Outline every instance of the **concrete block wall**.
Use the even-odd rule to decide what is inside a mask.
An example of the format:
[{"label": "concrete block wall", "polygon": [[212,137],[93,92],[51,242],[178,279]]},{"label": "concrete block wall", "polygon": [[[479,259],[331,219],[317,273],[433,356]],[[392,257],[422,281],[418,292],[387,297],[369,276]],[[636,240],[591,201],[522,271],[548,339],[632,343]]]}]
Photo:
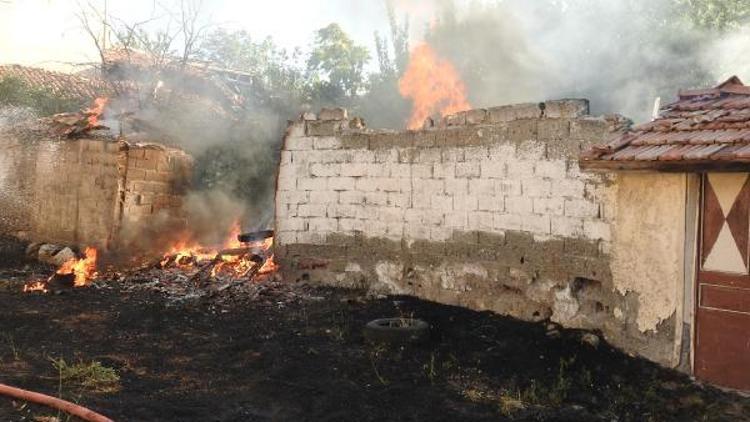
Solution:
[{"label": "concrete block wall", "polygon": [[364,129],[360,118],[349,119],[344,110],[324,110],[318,118],[308,113],[289,125],[281,154],[276,196],[277,257],[284,275],[289,279],[368,288],[377,291],[412,294],[432,300],[502,313],[530,320],[548,319],[572,327],[601,330],[613,343],[658,361],[668,362],[673,348],[673,319],[664,319],[648,334],[637,323],[641,294],[618,288],[612,274],[613,227],[617,215],[616,176],[580,173],[577,162],[578,153],[591,143],[598,143],[625,121],[618,117],[590,117],[586,100],[561,100],[467,111],[435,121],[428,118],[424,130],[400,132]]}]

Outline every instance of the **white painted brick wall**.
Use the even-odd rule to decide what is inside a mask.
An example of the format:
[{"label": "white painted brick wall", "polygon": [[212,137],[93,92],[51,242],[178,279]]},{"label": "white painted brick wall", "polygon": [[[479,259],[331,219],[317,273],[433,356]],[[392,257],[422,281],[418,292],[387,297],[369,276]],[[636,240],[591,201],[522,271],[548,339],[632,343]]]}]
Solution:
[{"label": "white painted brick wall", "polygon": [[533,233],[537,238],[574,237],[601,241],[605,251],[610,243],[613,217],[608,207],[607,189],[598,177],[581,173],[575,161],[546,158],[546,147],[532,140],[521,144],[499,142],[492,146],[437,148],[348,149],[341,139],[334,137],[305,137],[293,129],[282,151],[276,203],[278,243],[324,243],[328,235],[335,232],[350,234],[361,232],[367,236],[394,239],[420,239],[442,241],[452,238],[454,231],[481,231],[501,233],[512,229]]}]

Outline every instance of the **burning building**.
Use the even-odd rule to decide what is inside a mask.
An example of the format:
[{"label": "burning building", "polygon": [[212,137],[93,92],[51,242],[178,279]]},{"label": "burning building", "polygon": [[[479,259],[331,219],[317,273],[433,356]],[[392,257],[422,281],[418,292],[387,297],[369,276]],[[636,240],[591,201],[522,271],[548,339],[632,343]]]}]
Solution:
[{"label": "burning building", "polygon": [[[366,129],[342,109],[324,110],[317,116],[306,114],[290,124],[284,141],[276,191],[276,257],[286,279],[312,281],[391,293],[401,293],[535,321],[550,320],[564,326],[600,331],[611,344],[667,366],[679,367],[709,381],[737,388],[750,388],[747,356],[748,325],[746,304],[748,263],[746,125],[750,91],[735,78],[713,89],[681,92],[678,102],[666,106],[657,120],[629,130],[629,121],[619,116],[590,116],[587,100],[564,100],[463,111],[426,124],[423,129],[400,132]],[[604,139],[615,139],[602,147]]]}]

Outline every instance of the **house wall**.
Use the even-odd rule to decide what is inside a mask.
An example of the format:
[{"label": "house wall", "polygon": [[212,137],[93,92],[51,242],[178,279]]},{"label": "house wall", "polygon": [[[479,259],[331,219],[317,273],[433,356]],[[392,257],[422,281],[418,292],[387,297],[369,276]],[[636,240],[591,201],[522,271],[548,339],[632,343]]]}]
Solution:
[{"label": "house wall", "polygon": [[[549,319],[569,327],[598,329],[615,345],[665,364],[675,364],[675,316],[682,293],[676,287],[678,273],[674,271],[677,227],[684,229],[671,213],[658,214],[658,205],[679,198],[679,180],[650,174],[638,177],[580,173],[577,155],[586,146],[599,142],[621,121],[589,116],[587,101],[570,100],[473,110],[445,118],[437,128],[406,132],[374,131],[361,128],[361,119],[348,119],[343,110],[326,110],[315,120],[309,114],[289,126],[281,155],[276,197],[276,255],[285,278],[368,288],[374,291],[412,294],[431,300],[501,313],[529,320]],[[651,226],[636,221],[642,207],[655,215],[668,233],[653,235]],[[629,247],[650,255],[649,266],[639,264]],[[666,199],[653,191],[653,182],[670,193]]]},{"label": "house wall", "polygon": [[66,141],[45,141],[27,142],[3,138],[0,162],[8,171],[0,171],[0,192],[4,192],[0,213],[15,216],[0,227],[1,232],[23,237],[33,241],[56,242],[66,244],[82,244],[106,247],[116,240],[117,232],[123,220],[139,222],[165,209],[180,209],[182,194],[190,179],[192,159],[182,151],[153,145],[131,145],[106,139],[82,139]]}]

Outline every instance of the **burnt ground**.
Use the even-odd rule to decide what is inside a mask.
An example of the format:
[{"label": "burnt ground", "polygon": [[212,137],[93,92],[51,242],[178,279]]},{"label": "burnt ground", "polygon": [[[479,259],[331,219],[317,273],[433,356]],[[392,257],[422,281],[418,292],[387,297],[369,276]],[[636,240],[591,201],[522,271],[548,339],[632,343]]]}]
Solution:
[{"label": "burnt ground", "polygon": [[[228,289],[221,299],[174,300],[163,292],[112,281],[58,295],[20,293],[18,280],[41,268],[8,268],[19,260],[0,263],[0,382],[70,399],[120,421],[444,421],[561,420],[652,421],[727,421],[750,420],[750,399],[697,384],[684,375],[614,350],[603,342],[596,347],[581,342],[581,331],[561,330],[559,337],[548,336],[546,326],[405,297],[366,299],[362,292],[273,283],[260,294],[250,297]],[[375,318],[407,315],[424,319],[434,327],[430,342],[407,347],[369,345],[363,340],[362,325]],[[95,361],[118,372],[120,381],[104,389],[62,379],[50,360],[60,358],[72,363]],[[33,420],[56,412],[0,397],[0,421]]]}]

